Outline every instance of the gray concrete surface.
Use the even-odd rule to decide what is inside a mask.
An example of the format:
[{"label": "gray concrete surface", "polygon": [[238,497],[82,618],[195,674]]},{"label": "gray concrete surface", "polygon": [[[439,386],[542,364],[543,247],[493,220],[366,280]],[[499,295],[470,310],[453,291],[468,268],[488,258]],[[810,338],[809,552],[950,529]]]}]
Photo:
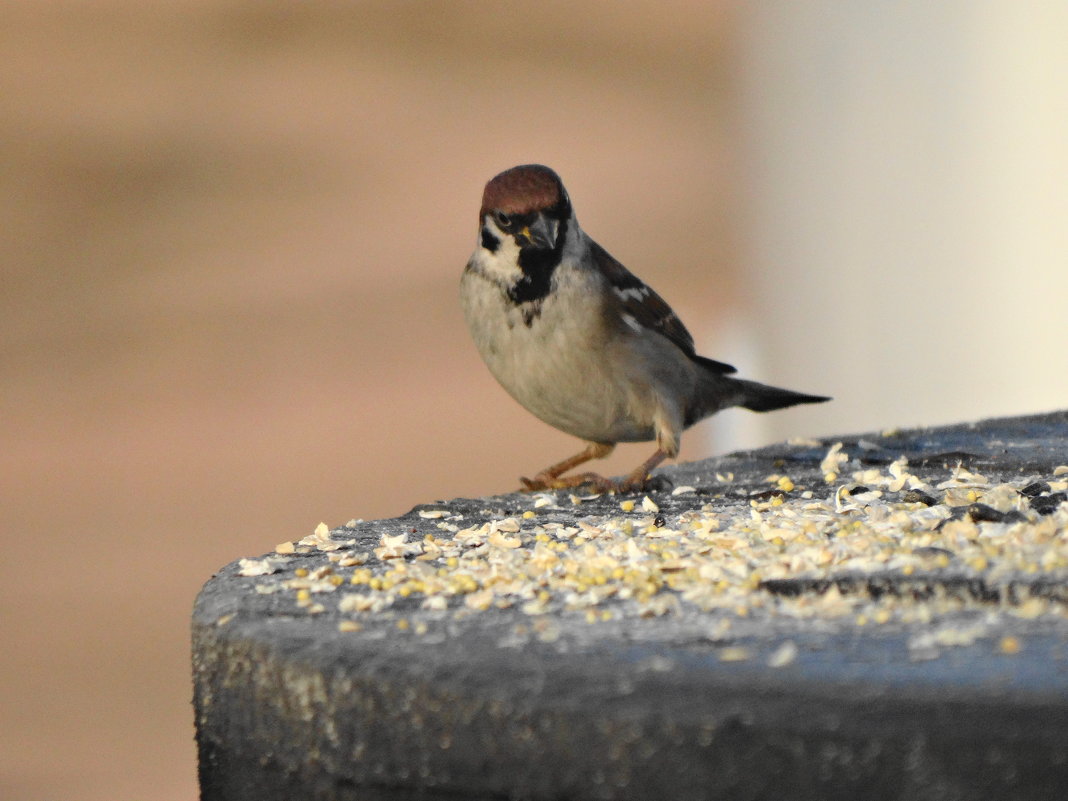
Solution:
[{"label": "gray concrete surface", "polygon": [[[567,525],[620,514],[620,498],[601,497],[574,504],[561,492],[556,505],[536,507],[532,495],[512,495],[426,504],[397,519],[354,523],[331,532],[333,540],[354,542],[332,552],[301,545],[262,575],[235,561],[206,583],[193,615],[193,666],[202,799],[253,799],[712,799],[716,798],[879,799],[1054,798],[1068,786],[1068,573],[1055,561],[1037,570],[984,570],[950,553],[939,565],[924,569],[824,570],[751,582],[748,606],[703,609],[683,601],[652,617],[631,599],[612,597],[585,614],[551,603],[543,614],[527,614],[520,605],[478,610],[451,596],[445,609],[426,609],[419,592],[379,610],[354,612],[343,604],[351,571],[388,569],[374,553],[384,535],[443,536],[439,514],[464,515],[464,526],[516,516],[524,526],[557,522]],[[1068,508],[1056,493],[1057,467],[1068,464],[1068,411],[1053,414],[784,445],[666,469],[660,491],[647,494],[667,526],[703,506],[727,519],[777,502],[768,474],[788,474],[795,485],[782,494],[825,496],[858,471],[883,468],[905,455],[914,475],[936,481],[957,466],[1021,488],[1019,513],[964,503],[947,510],[944,525],[975,520],[971,545],[1020,525],[1045,526],[1052,554],[1067,537]],[[346,585],[301,597],[293,582],[300,567],[312,574],[365,552],[366,564],[332,569]],[[836,440],[849,458],[837,482],[828,482],[820,463]],[[831,592],[851,603],[846,614],[821,614]],[[797,599],[818,604],[812,614],[798,613]],[[883,498],[904,503],[906,488]],[[882,611],[882,625],[860,619]],[[674,495],[671,486],[696,489]]]}]

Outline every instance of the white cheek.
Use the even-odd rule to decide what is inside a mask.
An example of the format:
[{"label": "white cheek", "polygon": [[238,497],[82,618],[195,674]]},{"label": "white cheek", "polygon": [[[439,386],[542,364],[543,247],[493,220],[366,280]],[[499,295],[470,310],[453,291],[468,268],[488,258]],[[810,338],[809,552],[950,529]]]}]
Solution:
[{"label": "white cheek", "polygon": [[520,249],[514,238],[500,230],[491,217],[487,216],[484,222],[500,243],[496,251],[492,252],[481,246],[481,228],[479,234],[479,243],[475,250],[474,261],[486,274],[497,277],[508,283],[513,283],[522,276],[522,272],[518,265]]}]

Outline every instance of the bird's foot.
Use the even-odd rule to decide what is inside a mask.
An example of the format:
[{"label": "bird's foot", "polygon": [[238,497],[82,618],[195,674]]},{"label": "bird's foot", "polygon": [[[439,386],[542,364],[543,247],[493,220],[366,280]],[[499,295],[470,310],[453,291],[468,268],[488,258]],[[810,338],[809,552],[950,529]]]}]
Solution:
[{"label": "bird's foot", "polygon": [[627,494],[640,492],[646,490],[650,483],[652,477],[647,474],[631,474],[613,482],[613,491],[617,494]]},{"label": "bird's foot", "polygon": [[614,488],[615,482],[598,474],[590,472],[566,476],[558,476],[545,472],[536,474],[532,480],[521,476],[520,481],[523,485],[521,491],[530,492],[545,490],[554,490],[574,488],[579,486],[588,485],[602,493],[610,492]]},{"label": "bird's foot", "polygon": [[539,473],[532,479],[521,477],[522,491],[529,492],[548,490],[568,489],[585,486],[598,493],[630,494],[654,488],[662,488],[666,479],[646,473],[635,472],[618,479],[610,479],[595,473],[588,472],[567,476],[555,476]]}]

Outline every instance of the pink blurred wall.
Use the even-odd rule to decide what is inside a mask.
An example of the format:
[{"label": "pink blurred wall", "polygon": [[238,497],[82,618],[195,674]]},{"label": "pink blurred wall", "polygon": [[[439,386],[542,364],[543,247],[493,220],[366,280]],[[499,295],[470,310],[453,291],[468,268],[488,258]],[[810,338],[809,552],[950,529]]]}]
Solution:
[{"label": "pink blurred wall", "polygon": [[[1064,358],[1068,191],[1068,9],[1056,0],[939,4],[746,3],[636,0],[624,3],[344,2],[0,0],[0,535],[7,563],[0,589],[0,799],[17,801],[188,800],[196,795],[188,645],[188,617],[197,590],[218,566],[310,532],[317,523],[396,515],[425,500],[514,490],[518,479],[576,450],[576,442],[536,421],[497,388],[468,339],[456,301],[458,276],[475,242],[481,185],[498,170],[527,161],[547,162],[564,176],[585,229],[672,302],[707,355],[735,363],[746,376],[836,396],[835,403],[759,416],[729,410],[685,435],[682,459],[789,436],[1035,411],[1068,403]],[[604,469],[619,474],[645,457],[647,446],[621,446]]]},{"label": "pink blurred wall", "polygon": [[[519,162],[544,161],[564,175],[585,228],[672,301],[701,341],[712,339],[732,295],[731,177],[723,107],[731,76],[725,58],[728,29],[722,3],[266,3],[216,0],[154,3],[96,1],[0,4],[0,244],[3,290],[0,294],[0,529],[8,564],[0,590],[0,797],[7,799],[191,799],[196,793],[188,660],[188,618],[194,595],[216,567],[310,532],[316,524],[399,514],[418,501],[512,490],[518,478],[572,452],[576,443],[526,414],[496,386],[469,343],[455,299],[459,273],[474,245],[481,186],[493,173]],[[607,469],[621,472],[645,457],[645,446],[622,447]],[[706,454],[702,435],[685,439],[684,459]]]}]

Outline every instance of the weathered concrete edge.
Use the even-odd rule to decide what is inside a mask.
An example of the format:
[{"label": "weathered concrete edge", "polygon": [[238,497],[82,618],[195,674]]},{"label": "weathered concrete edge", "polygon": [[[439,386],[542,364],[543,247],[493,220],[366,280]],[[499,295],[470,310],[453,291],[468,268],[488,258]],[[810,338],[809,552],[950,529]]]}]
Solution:
[{"label": "weathered concrete edge", "polygon": [[[655,675],[621,693],[612,681],[622,666],[612,658],[599,665],[587,653],[575,664],[551,654],[538,654],[536,644],[503,661],[471,667],[468,649],[451,662],[434,651],[435,675],[418,670],[418,649],[363,654],[367,668],[356,684],[335,665],[318,661],[312,637],[276,670],[258,632],[213,624],[225,612],[202,594],[195,618],[196,680],[204,798],[281,798],[299,795],[328,798],[383,797],[506,797],[520,786],[527,797],[758,797],[787,787],[793,797],[957,797],[994,790],[1004,797],[1045,797],[1068,777],[1063,746],[1068,732],[1063,696],[992,691],[955,699],[941,690],[842,687],[775,689],[752,672],[721,665],[710,677],[708,670],[674,672],[669,688]],[[600,697],[558,697],[553,687],[573,688],[577,676],[605,678]],[[663,655],[664,643],[647,646],[650,659]],[[746,457],[775,458],[780,447]],[[488,641],[484,653],[501,656],[495,642]]]},{"label": "weathered concrete edge", "polygon": [[[1068,740],[1068,701],[1043,693],[953,692],[939,686],[792,683],[790,677],[754,665],[700,665],[672,671],[669,682],[653,668],[635,669],[664,656],[661,646],[634,646],[625,665],[615,655],[589,654],[570,660],[534,645],[508,655],[486,642],[487,660],[475,666],[465,653],[433,651],[433,671],[419,668],[419,647],[367,653],[359,676],[317,660],[314,651],[284,661],[260,640],[228,635],[225,628],[199,623],[195,629],[196,681],[203,798],[367,797],[365,787],[395,792],[401,787],[435,796],[561,798],[745,798],[785,792],[796,798],[873,797],[952,797],[995,792],[1001,797],[1046,797],[1068,777],[1064,745]],[[241,788],[219,788],[239,776]]]}]

